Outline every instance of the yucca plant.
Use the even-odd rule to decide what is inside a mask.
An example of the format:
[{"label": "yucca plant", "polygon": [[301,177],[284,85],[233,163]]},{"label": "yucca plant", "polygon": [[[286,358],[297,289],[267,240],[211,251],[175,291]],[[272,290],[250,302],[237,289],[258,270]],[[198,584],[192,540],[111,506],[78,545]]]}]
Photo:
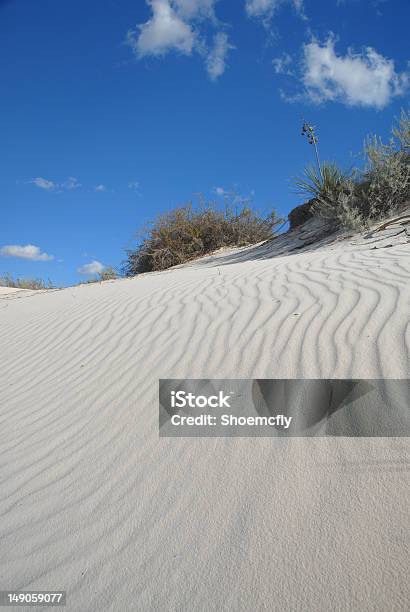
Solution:
[{"label": "yucca plant", "polygon": [[326,218],[336,227],[343,227],[353,229],[360,229],[383,217],[396,213],[410,203],[410,111],[403,111],[392,131],[393,137],[386,145],[380,138],[373,136],[366,139],[364,146],[365,167],[348,172],[343,171],[335,163],[326,163],[320,165],[317,148],[317,138],[314,128],[305,122],[301,134],[306,135],[310,144],[315,145],[317,167],[311,164],[305,168],[302,177],[295,179],[297,192],[313,199],[313,211],[319,216]]},{"label": "yucca plant", "polygon": [[317,215],[327,219],[335,227],[342,226],[352,228],[359,228],[364,222],[356,204],[355,191],[355,184],[351,173],[344,172],[334,163],[325,162],[321,165],[318,148],[318,137],[314,126],[304,120],[301,135],[306,136],[310,145],[314,146],[317,167],[311,164],[306,167],[302,177],[295,179],[298,194],[307,195],[314,200],[313,210]]},{"label": "yucca plant", "polygon": [[298,177],[295,181],[298,193],[302,195],[307,195],[315,198],[313,199],[330,201],[338,196],[338,194],[346,190],[346,185],[350,178],[349,174],[342,171],[336,164],[325,162],[322,166],[320,172],[312,163],[305,167],[302,177]]},{"label": "yucca plant", "polygon": [[310,145],[314,146],[315,153],[317,165],[318,167],[319,173],[322,177],[322,169],[319,156],[318,145],[318,137],[316,133],[316,128],[312,125],[305,121],[303,122],[301,134],[303,138],[305,135]]},{"label": "yucca plant", "polygon": [[304,170],[303,176],[295,179],[298,194],[310,197],[313,201],[313,209],[319,216],[328,220],[335,227],[357,228],[363,226],[363,218],[360,212],[356,194],[356,185],[353,173],[343,171],[334,163],[325,162],[319,171],[314,165],[308,165]]}]

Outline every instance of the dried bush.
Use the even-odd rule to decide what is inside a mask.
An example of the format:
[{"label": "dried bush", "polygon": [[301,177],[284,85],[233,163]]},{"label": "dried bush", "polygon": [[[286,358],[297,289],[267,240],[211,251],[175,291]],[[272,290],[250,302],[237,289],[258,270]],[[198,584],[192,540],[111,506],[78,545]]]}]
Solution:
[{"label": "dried bush", "polygon": [[164,270],[170,267],[212,252],[219,248],[229,246],[245,246],[269,239],[273,236],[274,228],[281,220],[277,218],[274,212],[265,218],[260,217],[247,203],[241,202],[239,207],[226,204],[224,210],[218,209],[215,204],[202,204],[196,208],[191,204],[177,208],[167,213],[160,215],[147,227],[135,249],[127,251],[127,259],[124,265],[124,273],[129,276],[145,272]]},{"label": "dried bush", "polygon": [[406,153],[410,155],[410,111],[406,111],[402,110],[400,117],[398,120],[398,125],[393,127],[392,133],[394,138],[399,144],[399,148]]},{"label": "dried bush", "polygon": [[375,219],[397,211],[410,199],[410,154],[402,149],[397,149],[396,144],[393,140],[387,145],[383,144],[380,140],[375,137],[366,141],[365,146],[365,152],[367,160],[367,166],[363,174],[363,181],[359,187],[362,198],[363,211],[367,218]]},{"label": "dried bush", "polygon": [[111,280],[117,279],[120,276],[118,271],[115,268],[111,266],[106,266],[102,271],[98,273],[98,281],[102,281]]},{"label": "dried bush", "polygon": [[85,284],[89,284],[96,283],[109,280],[114,280],[120,277],[120,273],[112,266],[106,266],[102,271],[97,273],[95,277],[86,280],[79,283],[80,285]]},{"label": "dried bush", "polygon": [[28,289],[39,290],[50,289],[55,288],[49,278],[47,283],[42,279],[13,278],[11,274],[7,273],[0,276],[0,286],[13,288]]}]

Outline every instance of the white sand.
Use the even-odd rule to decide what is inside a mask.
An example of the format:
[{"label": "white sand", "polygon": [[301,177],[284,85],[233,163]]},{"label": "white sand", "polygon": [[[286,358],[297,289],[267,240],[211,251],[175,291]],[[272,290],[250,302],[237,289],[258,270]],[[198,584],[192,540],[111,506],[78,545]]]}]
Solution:
[{"label": "white sand", "polygon": [[158,439],[158,378],[174,377],[274,377],[408,377],[410,361],[410,249],[406,237],[390,231],[380,236],[350,239],[290,252],[308,233],[283,238],[261,247],[225,253],[162,273],[56,291],[2,296],[0,300],[1,536],[1,589],[66,589],[68,611],[273,610],[280,612],[404,611],[409,609],[408,555],[409,551],[408,489],[410,470],[410,439],[294,438],[279,446],[268,439]]},{"label": "white sand", "polygon": [[8,287],[0,286],[0,295],[4,295],[19,292],[26,291],[25,289],[10,287]]}]

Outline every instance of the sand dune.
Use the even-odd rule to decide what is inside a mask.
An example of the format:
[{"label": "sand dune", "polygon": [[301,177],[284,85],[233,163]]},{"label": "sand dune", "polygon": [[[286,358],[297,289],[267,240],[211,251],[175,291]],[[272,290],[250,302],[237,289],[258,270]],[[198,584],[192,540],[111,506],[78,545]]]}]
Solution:
[{"label": "sand dune", "polygon": [[408,611],[408,489],[410,469],[409,438],[298,438],[272,443],[272,439],[192,439],[158,438],[158,378],[298,378],[407,378],[410,364],[410,251],[407,235],[389,228],[380,234],[311,242],[312,226],[258,247],[221,253],[166,272],[52,291],[0,295],[0,351],[1,588],[67,590],[67,611],[179,610],[378,611]]},{"label": "sand dune", "polygon": [[4,295],[14,293],[26,291],[28,290],[12,287],[6,287],[0,286],[0,295]]}]

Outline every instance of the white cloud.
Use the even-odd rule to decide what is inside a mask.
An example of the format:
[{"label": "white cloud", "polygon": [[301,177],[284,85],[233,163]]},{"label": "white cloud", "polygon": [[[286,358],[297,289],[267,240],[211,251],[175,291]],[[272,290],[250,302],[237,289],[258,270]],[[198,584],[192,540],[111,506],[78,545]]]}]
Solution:
[{"label": "white cloud", "polygon": [[140,186],[139,182],[137,181],[130,181],[128,184],[128,188],[133,190],[138,191]]},{"label": "white cloud", "polygon": [[7,245],[3,246],[0,250],[0,255],[7,257],[14,257],[18,258],[31,260],[36,261],[48,261],[53,259],[54,257],[46,253],[42,253],[39,247],[29,244],[24,246],[20,245]]},{"label": "white cloud", "polygon": [[195,40],[195,34],[191,26],[180,17],[171,6],[170,0],[147,0],[152,9],[153,15],[151,19],[144,24],[138,26],[140,32],[129,31],[127,37],[127,41],[136,54],[140,57],[151,55],[161,56],[173,50],[186,54],[191,55]]},{"label": "white cloud", "polygon": [[279,93],[282,100],[289,103],[306,102],[306,95],[305,95],[301,92],[293,93],[295,94],[290,94],[282,89],[283,88],[279,88]]},{"label": "white cloud", "polygon": [[304,58],[302,68],[302,80],[310,100],[319,103],[325,101],[338,101],[350,106],[360,106],[382,108],[389,104],[393,97],[403,95],[409,83],[409,76],[404,73],[400,74],[396,72],[394,62],[382,56],[369,46],[359,54],[354,54],[350,48],[345,56],[338,56],[334,50],[335,40],[331,37],[323,45],[314,40],[304,46]]},{"label": "white cloud", "polygon": [[288,53],[284,53],[281,57],[273,59],[272,62],[274,69],[277,74],[293,75],[292,71],[289,67],[293,61],[292,57]]},{"label": "white cloud", "polygon": [[42,177],[38,177],[29,182],[37,187],[50,192],[55,191],[74,190],[79,188],[83,185],[74,177],[69,177],[62,183],[57,183],[53,181],[46,179]]},{"label": "white cloud", "polygon": [[187,55],[198,54],[204,59],[207,72],[212,81],[224,73],[226,66],[226,55],[233,46],[228,42],[228,37],[223,31],[218,31],[213,37],[212,46],[207,40],[208,36],[204,25],[205,21],[211,22],[214,27],[218,27],[219,23],[215,16],[214,8],[218,0],[146,0],[152,11],[152,16],[147,22],[137,26],[136,30],[130,30],[127,35],[126,41],[139,59],[148,55],[161,57],[171,52],[177,52]]},{"label": "white cloud", "polygon": [[214,43],[212,49],[208,54],[205,61],[208,74],[211,80],[215,80],[224,73],[226,66],[226,57],[229,50],[235,47],[229,43],[227,34],[218,31],[214,38]]},{"label": "white cloud", "polygon": [[41,177],[38,177],[34,179],[30,182],[32,183],[39,188],[49,191],[51,191],[55,190],[57,186],[54,182]]},{"label": "white cloud", "polygon": [[238,193],[236,184],[231,187],[232,188],[226,189],[221,186],[214,187],[213,192],[219,197],[228,198],[232,204],[245,204],[251,200],[255,196],[255,191],[253,190],[250,191],[249,194],[242,194]]},{"label": "white cloud", "polygon": [[214,17],[214,6],[218,0],[173,0],[173,3],[176,7],[178,13],[181,17],[185,19],[212,18]]},{"label": "white cloud", "polygon": [[272,15],[282,0],[246,0],[245,7],[247,12],[249,16],[258,17],[269,15]]},{"label": "white cloud", "polygon": [[60,187],[67,190],[73,190],[77,189],[82,186],[75,177],[70,177],[63,183],[62,183]]},{"label": "white cloud", "polygon": [[265,20],[271,19],[276,11],[284,4],[292,4],[297,13],[304,18],[304,9],[303,0],[245,0],[245,6],[248,16],[261,18]]},{"label": "white cloud", "polygon": [[77,271],[81,274],[86,275],[94,275],[102,272],[105,268],[105,266],[100,262],[96,260],[93,260],[93,261],[80,267]]},{"label": "white cloud", "polygon": [[105,192],[107,191],[107,187],[103,184],[98,184],[100,185],[96,185],[94,189],[95,192]]},{"label": "white cloud", "polygon": [[295,9],[301,16],[305,17],[304,10],[304,0],[291,0]]}]

